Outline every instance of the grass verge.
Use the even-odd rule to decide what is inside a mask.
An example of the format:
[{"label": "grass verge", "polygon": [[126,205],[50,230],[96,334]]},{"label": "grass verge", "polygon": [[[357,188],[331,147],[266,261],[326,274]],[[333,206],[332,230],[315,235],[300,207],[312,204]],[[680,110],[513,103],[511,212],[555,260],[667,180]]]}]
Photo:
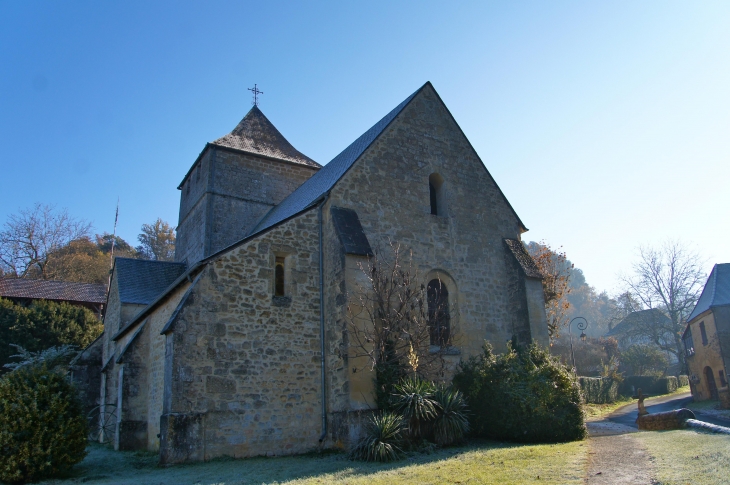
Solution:
[{"label": "grass verge", "polygon": [[583,482],[587,451],[585,441],[559,444],[521,445],[481,441],[458,447],[441,449],[431,454],[414,454],[402,461],[389,464],[375,464],[350,461],[340,453],[275,458],[225,459],[208,462],[164,468],[156,468],[157,455],[144,453],[118,452],[93,444],[88,456],[67,479],[43,482],[47,484],[82,483],[90,485],[127,484],[181,485],[190,484],[208,485],[259,484],[312,484],[391,485],[411,483],[428,484],[467,483],[494,484],[579,484]]},{"label": "grass verge", "polygon": [[656,474],[660,484],[665,485],[685,484],[702,485],[719,485],[728,483],[728,464],[730,460],[730,435],[718,435],[690,430],[676,430],[672,431],[637,433],[633,435],[643,443],[654,460]]}]

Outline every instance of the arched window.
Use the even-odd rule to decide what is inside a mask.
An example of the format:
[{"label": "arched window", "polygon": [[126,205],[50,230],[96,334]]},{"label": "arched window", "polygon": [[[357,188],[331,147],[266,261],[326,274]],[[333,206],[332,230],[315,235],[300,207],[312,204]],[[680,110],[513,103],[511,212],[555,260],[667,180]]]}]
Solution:
[{"label": "arched window", "polygon": [[277,256],[275,263],[275,296],[285,296],[285,258]]},{"label": "arched window", "polygon": [[446,346],[449,342],[450,332],[450,320],[448,291],[445,285],[438,279],[433,279],[428,284],[427,291],[428,311],[428,315],[430,330],[430,345]]},{"label": "arched window", "polygon": [[434,173],[429,176],[429,184],[430,206],[432,215],[445,215],[445,210],[443,196],[443,184],[444,180],[438,173]]}]

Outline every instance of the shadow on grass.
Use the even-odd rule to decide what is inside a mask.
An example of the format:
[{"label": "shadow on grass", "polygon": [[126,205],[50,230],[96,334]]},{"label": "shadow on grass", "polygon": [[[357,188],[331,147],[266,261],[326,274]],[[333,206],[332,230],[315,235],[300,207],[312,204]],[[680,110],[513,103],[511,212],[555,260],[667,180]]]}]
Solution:
[{"label": "shadow on grass", "polygon": [[473,440],[461,446],[442,448],[428,454],[414,452],[407,455],[405,459],[390,463],[368,463],[348,460],[346,453],[329,451],[284,457],[260,457],[237,459],[224,457],[201,463],[184,464],[167,467],[157,467],[158,456],[154,453],[140,452],[117,452],[110,448],[95,444],[89,446],[87,457],[64,478],[41,483],[129,484],[181,485],[188,484],[277,483],[305,479],[338,480],[431,463],[457,458],[462,454],[509,448],[519,448],[527,445],[480,440]]}]

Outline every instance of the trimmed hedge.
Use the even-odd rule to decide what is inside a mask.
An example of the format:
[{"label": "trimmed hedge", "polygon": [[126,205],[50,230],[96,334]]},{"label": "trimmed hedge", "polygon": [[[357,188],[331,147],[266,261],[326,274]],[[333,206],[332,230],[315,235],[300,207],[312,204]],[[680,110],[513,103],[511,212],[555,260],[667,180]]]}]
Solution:
[{"label": "trimmed hedge", "polygon": [[614,379],[607,377],[603,378],[599,377],[595,378],[589,377],[579,377],[580,386],[586,403],[601,404],[615,402],[618,396],[619,383]]},{"label": "trimmed hedge", "polygon": [[689,379],[687,375],[680,375],[678,379],[678,386],[680,387],[684,387],[689,386]]},{"label": "trimmed hedge", "polygon": [[678,387],[678,379],[673,376],[662,377],[650,376],[630,376],[625,378],[621,386],[620,391],[621,395],[635,395],[639,387],[644,394],[652,394],[656,395],[667,394],[675,391]]}]

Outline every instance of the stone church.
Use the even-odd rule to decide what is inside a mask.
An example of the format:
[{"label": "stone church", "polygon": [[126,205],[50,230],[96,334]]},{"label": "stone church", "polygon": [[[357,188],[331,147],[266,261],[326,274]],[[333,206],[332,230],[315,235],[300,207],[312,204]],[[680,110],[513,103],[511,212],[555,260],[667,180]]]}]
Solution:
[{"label": "stone church", "polygon": [[114,265],[102,340],[101,403],[117,409],[115,448],[159,451],[161,464],[211,459],[215,457],[296,454],[323,447],[347,446],[358,434],[363,412],[373,408],[373,374],[359,371],[348,361],[346,307],[361,272],[359,265],[392,240],[409,249],[424,281],[441,281],[450,308],[448,333],[460,336],[445,353],[452,370],[460,360],[479,352],[486,339],[502,352],[511,338],[548,345],[548,335],[540,273],[519,240],[527,230],[431,84],[427,82],[323,167],[294,148],[255,105],[229,134],[206,145],[178,186],[181,194],[175,263],[117,258]]}]

